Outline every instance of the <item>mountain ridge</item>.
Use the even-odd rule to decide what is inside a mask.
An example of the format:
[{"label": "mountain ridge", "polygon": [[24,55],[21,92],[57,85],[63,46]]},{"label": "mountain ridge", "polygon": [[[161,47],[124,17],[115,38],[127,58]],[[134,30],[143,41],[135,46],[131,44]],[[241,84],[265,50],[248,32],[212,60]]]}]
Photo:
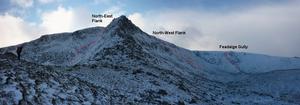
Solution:
[{"label": "mountain ridge", "polygon": [[[35,103],[34,99],[41,104],[49,103],[56,104],[136,104],[236,104],[293,104],[300,103],[295,94],[300,93],[300,89],[296,87],[300,82],[297,81],[300,69],[300,59],[294,58],[280,57],[270,56],[240,52],[224,51],[193,51],[185,49],[147,34],[140,29],[124,16],[115,19],[106,27],[96,27],[88,28],[68,33],[62,33],[43,36],[36,40],[15,46],[4,48],[0,48],[0,86],[0,96],[9,96],[7,101],[2,97],[0,97],[0,102],[11,104],[30,103]],[[272,79],[277,77],[282,78],[287,75],[293,75],[286,79]],[[294,86],[286,90],[281,86],[290,86]],[[20,54],[16,50],[22,47]],[[279,87],[273,89],[268,87]],[[271,83],[263,83],[267,81]]]},{"label": "mountain ridge", "polygon": [[[288,69],[296,69],[300,68],[299,59],[292,58],[276,57],[248,53],[228,52],[216,52],[212,51],[208,52],[203,51],[191,51],[177,46],[171,43],[164,41],[153,36],[149,35],[136,26],[125,16],[120,16],[120,17],[113,19],[111,23],[106,27],[93,27],[75,31],[72,33],[62,33],[43,36],[36,40],[19,45],[24,47],[20,58],[27,61],[44,65],[71,66],[85,64],[96,64],[100,60],[104,65],[113,62],[107,60],[115,61],[121,63],[130,67],[129,63],[125,60],[138,60],[145,63],[155,63],[152,65],[168,68],[174,67],[178,69],[189,70],[199,73],[217,72],[222,73],[226,72],[231,73],[251,73],[272,71],[272,66],[278,67],[275,69],[285,69],[283,63],[267,63],[269,58],[277,62],[281,62],[285,61],[287,65],[295,66],[292,68],[285,68]],[[242,63],[249,61],[253,63],[251,57],[261,59],[260,64],[258,63],[252,66]],[[244,62],[239,60],[246,58]],[[205,56],[210,53],[212,56]],[[9,49],[16,48],[18,47],[6,48]],[[134,63],[137,61],[128,61]],[[216,64],[219,62],[224,64]],[[5,52],[3,49],[1,53]],[[205,66],[210,65],[209,68]],[[258,65],[258,69],[255,65]],[[265,68],[269,65],[269,68]]]}]

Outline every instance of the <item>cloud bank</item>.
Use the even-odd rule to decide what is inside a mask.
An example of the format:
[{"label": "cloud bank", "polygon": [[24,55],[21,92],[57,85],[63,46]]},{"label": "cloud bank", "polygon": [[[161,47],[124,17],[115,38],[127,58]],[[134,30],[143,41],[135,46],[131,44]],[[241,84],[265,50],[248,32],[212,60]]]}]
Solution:
[{"label": "cloud bank", "polygon": [[179,10],[152,11],[145,14],[137,13],[130,15],[135,23],[148,33],[151,34],[153,30],[183,30],[187,31],[187,35],[183,36],[156,36],[160,38],[186,48],[196,50],[225,50],[218,48],[220,44],[225,45],[230,45],[245,44],[249,46],[249,49],[245,50],[234,50],[237,51],[242,51],[258,53],[281,56],[300,56],[300,51],[297,46],[300,45],[300,30],[298,29],[300,26],[300,2],[289,2],[291,3],[281,4],[266,5],[228,12],[219,12],[188,10],[185,9]]}]

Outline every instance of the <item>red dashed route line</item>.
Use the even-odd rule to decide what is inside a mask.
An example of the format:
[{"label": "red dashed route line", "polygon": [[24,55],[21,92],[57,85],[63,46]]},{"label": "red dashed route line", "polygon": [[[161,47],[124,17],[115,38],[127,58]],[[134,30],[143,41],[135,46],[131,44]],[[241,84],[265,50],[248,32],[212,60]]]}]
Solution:
[{"label": "red dashed route line", "polygon": [[194,68],[199,69],[200,71],[201,67],[199,64],[195,64],[195,62],[192,58],[188,57],[180,57],[176,49],[174,49],[174,52],[176,53],[174,53],[177,58],[182,59]]},{"label": "red dashed route line", "polygon": [[82,53],[81,52],[81,50],[84,49],[88,48],[90,46],[95,44],[96,42],[96,40],[92,41],[87,44],[83,45],[78,48],[75,48],[76,54]]},{"label": "red dashed route line", "polygon": [[92,46],[96,44],[96,42],[100,40],[100,36],[98,35],[96,38],[96,40],[91,41],[88,43],[80,46],[76,48],[74,48],[75,52],[75,56],[73,57],[72,58],[69,63],[70,65],[75,63],[76,60],[74,59],[77,58],[77,56],[79,56],[81,52],[82,54],[83,49],[87,49],[87,48]]},{"label": "red dashed route line", "polygon": [[224,52],[225,59],[232,65],[240,72],[241,72],[241,70],[239,66],[235,63],[234,62],[234,61],[230,59],[229,54],[229,52]]},{"label": "red dashed route line", "polygon": [[[100,37],[99,39],[100,36],[99,36],[96,38],[97,40],[90,41],[89,43],[82,45],[76,48],[74,48],[75,52],[75,56],[73,57],[72,58],[69,63],[70,65],[75,63],[75,58],[80,55],[81,52],[82,54],[82,50],[85,49],[86,49],[91,46],[95,45],[98,40],[99,42]],[[189,58],[185,57],[182,59],[194,68],[199,69],[201,69],[201,66],[196,64],[195,63],[189,56]],[[180,57],[177,51],[178,50],[174,50],[175,52],[175,56],[180,59],[183,57]]]}]

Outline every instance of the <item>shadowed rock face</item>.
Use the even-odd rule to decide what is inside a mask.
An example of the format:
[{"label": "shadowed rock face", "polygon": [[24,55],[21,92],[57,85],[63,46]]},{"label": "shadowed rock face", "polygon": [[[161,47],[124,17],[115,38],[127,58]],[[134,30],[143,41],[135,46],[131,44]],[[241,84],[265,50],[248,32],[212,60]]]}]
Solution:
[{"label": "shadowed rock face", "polygon": [[117,32],[121,32],[123,34],[121,35],[126,34],[128,35],[126,36],[129,36],[134,33],[138,31],[143,31],[141,30],[136,26],[128,19],[124,16],[121,16],[117,18],[112,21],[106,28],[108,28],[105,30],[109,30],[112,31],[112,30]]},{"label": "shadowed rock face", "polygon": [[64,33],[45,35],[40,38],[30,42],[15,46],[0,49],[0,103],[9,104],[95,104],[105,105],[112,104],[161,104],[165,105],[184,104],[193,104],[197,105],[202,104],[241,104],[245,105],[260,104],[278,104],[282,105],[298,104],[300,91],[299,86],[299,77],[300,59],[294,58],[275,57],[257,54],[230,52],[202,51],[191,51],[177,46],[154,37],[145,33],[124,16],[115,19],[106,27],[93,27],[69,33]]}]

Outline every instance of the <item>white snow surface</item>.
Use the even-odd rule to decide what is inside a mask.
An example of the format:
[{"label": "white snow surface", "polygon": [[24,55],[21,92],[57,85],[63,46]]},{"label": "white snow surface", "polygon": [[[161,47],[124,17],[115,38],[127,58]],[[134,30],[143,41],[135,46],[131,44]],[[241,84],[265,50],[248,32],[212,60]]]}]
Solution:
[{"label": "white snow surface", "polygon": [[[16,49],[22,46],[21,59],[21,64],[7,63],[19,67],[23,62],[37,64],[46,68],[51,67],[58,71],[54,73],[62,73],[63,76],[57,76],[44,80],[40,84],[36,84],[36,77],[33,76],[34,79],[22,80],[26,83],[36,85],[36,89],[31,92],[31,94],[38,94],[37,90],[46,93],[41,95],[42,99],[40,101],[46,104],[51,104],[50,99],[61,99],[55,103],[66,104],[70,101],[74,104],[108,103],[107,97],[119,97],[115,100],[109,103],[128,102],[132,102],[154,104],[159,104],[168,103],[177,104],[181,102],[192,104],[232,104],[300,104],[299,96],[300,92],[299,84],[300,76],[300,58],[294,57],[280,57],[241,52],[223,51],[193,51],[185,49],[147,34],[134,25],[124,16],[115,19],[106,27],[95,27],[84,29],[69,33],[62,33],[47,35],[33,41],[10,47],[0,49],[0,55],[11,53],[17,56]],[[20,89],[15,88],[21,84],[6,84],[5,81],[9,82],[9,73],[15,71],[1,64],[1,84],[11,88],[0,87],[1,91],[14,93],[13,104],[17,104],[23,98]],[[101,87],[99,94],[106,94],[102,98],[90,91],[91,86],[92,88]],[[71,84],[67,80],[71,78],[77,78],[74,81],[81,84]],[[9,60],[5,59],[0,59],[0,63],[6,64]],[[92,85],[85,85],[81,80],[92,84]],[[24,71],[31,67],[37,69],[31,64]],[[71,95],[79,92],[82,94],[74,96]],[[62,77],[64,80],[54,79],[58,77]],[[29,95],[28,100],[35,96]],[[25,78],[30,78],[26,74]],[[61,94],[58,90],[63,91]],[[192,102],[195,98],[196,102]]]},{"label": "white snow surface", "polygon": [[[168,63],[159,62],[161,67],[174,68],[184,68],[196,72],[200,71],[238,73],[262,73],[277,70],[300,69],[300,58],[284,57],[280,57],[256,54],[240,52],[204,51],[191,51],[161,40],[146,34],[124,17],[120,17],[115,19],[106,27],[94,27],[76,31],[72,33],[62,33],[49,35],[45,35],[40,38],[30,42],[23,44],[24,48],[21,54],[21,58],[27,61],[45,65],[68,66],[72,66],[78,64],[87,64],[100,52],[105,48],[109,48],[121,43],[124,39],[124,36],[129,37],[142,47],[142,51],[154,56],[159,61],[164,61]],[[5,48],[0,52],[14,52],[16,46]]]}]

